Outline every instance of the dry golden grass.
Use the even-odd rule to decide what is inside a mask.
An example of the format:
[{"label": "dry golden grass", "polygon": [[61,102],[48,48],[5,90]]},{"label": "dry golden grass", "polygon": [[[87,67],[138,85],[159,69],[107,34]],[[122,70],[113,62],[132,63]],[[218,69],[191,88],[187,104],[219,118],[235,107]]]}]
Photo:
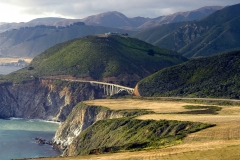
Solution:
[{"label": "dry golden grass", "polygon": [[[90,159],[95,160],[95,159],[102,160],[115,160],[119,159],[126,160],[176,160],[174,159],[183,160],[195,160],[200,159],[207,160],[211,159],[212,160],[218,159],[223,160],[235,160],[240,159],[240,151],[239,153],[240,145],[240,107],[234,106],[221,106],[222,110],[216,115],[205,115],[175,114],[171,114],[171,112],[175,113],[178,112],[187,111],[181,106],[185,105],[189,105],[189,103],[179,102],[164,101],[146,100],[134,100],[130,99],[122,100],[120,99],[116,100],[109,99],[105,100],[101,100],[85,101],[85,103],[93,105],[104,106],[115,110],[122,109],[146,109],[155,111],[157,114],[145,115],[137,117],[139,119],[153,119],[157,120],[164,119],[172,120],[191,121],[201,122],[208,123],[213,123],[217,126],[210,128],[206,129],[189,135],[184,139],[182,144],[166,148],[153,150],[134,152],[128,152],[111,154],[93,155],[89,156],[73,157],[48,159],[51,160],[61,159],[64,160]],[[48,160],[47,158],[43,160]]]},{"label": "dry golden grass", "polygon": [[18,60],[21,60],[19,59],[26,61],[28,63],[29,63],[33,60],[31,58],[27,58],[21,57],[23,58],[0,58],[0,64],[2,62],[7,63],[14,62],[18,62]]},{"label": "dry golden grass", "polygon": [[[134,152],[114,153],[114,154],[91,155],[89,156],[69,157],[45,158],[41,158],[41,160],[201,160],[238,160],[240,156],[239,147],[240,149],[239,141],[238,144],[232,145],[232,143],[227,145],[226,146],[227,142],[223,142],[224,144],[225,145],[220,147],[203,145],[200,144],[202,149],[200,151],[198,146],[190,146],[194,148],[191,148],[187,146],[180,146],[183,147],[187,147],[183,150],[182,148],[170,148],[159,150],[144,151]],[[218,145],[222,145],[222,143],[218,143]]]},{"label": "dry golden grass", "polygon": [[91,105],[104,106],[109,108],[113,110],[128,109],[144,109],[151,110],[157,113],[170,113],[174,112],[189,111],[181,106],[188,105],[190,105],[190,103],[169,101],[160,101],[148,100],[130,99],[97,99],[99,100],[94,100],[84,101],[84,103]]}]

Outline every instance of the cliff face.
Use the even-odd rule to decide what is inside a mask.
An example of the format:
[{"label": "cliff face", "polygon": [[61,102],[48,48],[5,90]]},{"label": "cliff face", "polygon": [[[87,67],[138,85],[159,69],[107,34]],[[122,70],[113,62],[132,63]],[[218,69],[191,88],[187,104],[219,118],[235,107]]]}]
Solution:
[{"label": "cliff face", "polygon": [[23,84],[0,84],[0,118],[5,118],[14,117],[35,119],[39,119],[60,121],[64,121],[71,111],[74,106],[79,102],[83,100],[92,99],[101,97],[101,90],[95,88],[88,83],[69,82],[65,82],[60,85],[51,80],[35,80],[27,82]]},{"label": "cliff face", "polygon": [[122,113],[118,111],[113,111],[107,108],[103,107],[93,106],[89,106],[82,103],[79,103],[78,105],[74,107],[74,108],[64,123],[62,123],[56,133],[54,138],[53,139],[54,143],[61,149],[63,150],[72,143],[73,140],[85,129],[90,126],[94,123],[100,120],[110,119],[123,117],[123,113]]}]

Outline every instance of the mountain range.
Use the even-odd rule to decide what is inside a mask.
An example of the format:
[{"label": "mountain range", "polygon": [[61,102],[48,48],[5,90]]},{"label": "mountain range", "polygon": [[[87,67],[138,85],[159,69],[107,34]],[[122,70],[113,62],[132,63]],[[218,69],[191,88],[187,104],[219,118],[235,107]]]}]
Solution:
[{"label": "mountain range", "polygon": [[39,18],[33,20],[25,23],[24,22],[18,23],[0,23],[0,32],[3,32],[8,30],[17,29],[24,27],[33,27],[39,25],[53,26],[60,27],[65,27],[72,24],[76,22],[83,22],[87,25],[102,26],[117,28],[135,30],[142,30],[151,27],[167,23],[170,23],[182,21],[190,21],[199,19],[204,17],[216,11],[217,10],[224,8],[220,6],[206,6],[208,7],[203,7],[196,10],[184,12],[179,12],[169,15],[152,18],[137,17],[131,18],[126,17],[125,15],[119,12],[115,11],[108,12],[102,13],[95,15],[89,16],[85,18],[81,19],[69,19],[53,17]]},{"label": "mountain range", "polygon": [[81,22],[77,22],[67,27],[61,27],[49,26],[41,25],[33,27],[27,27],[19,29],[15,29],[13,30],[0,33],[0,57],[29,57],[33,58],[42,52],[56,44],[76,38],[82,37],[87,35],[98,34],[102,34],[110,32],[127,33],[130,35],[134,33],[133,31],[124,30],[120,29],[107,27],[97,26],[88,26]]},{"label": "mountain range", "polygon": [[[197,10],[186,12],[179,12],[171,15],[158,17],[153,19],[140,17],[128,18],[121,13],[115,11],[103,13],[85,18],[81,20],[75,19],[69,20],[71,19],[57,18],[52,17],[46,18],[38,18],[26,23],[5,23],[0,26],[0,31],[6,31],[1,33],[0,34],[0,57],[34,57],[50,47],[54,46],[56,44],[72,39],[94,34],[103,34],[108,32],[127,33],[131,36],[137,32],[132,30],[141,29],[157,25],[164,23],[176,24],[171,22],[182,21],[186,21],[203,17],[223,7],[212,7],[204,7]],[[168,32],[173,29],[169,27],[167,28]],[[167,33],[164,29],[162,33]],[[148,21],[153,25],[149,25]],[[124,29],[116,29],[118,28],[126,28]],[[174,29],[177,27],[175,25]]]},{"label": "mountain range", "polygon": [[154,28],[148,29],[138,33],[133,37],[135,37],[160,47],[163,47],[177,51],[183,55],[188,58],[194,58],[204,56],[208,56],[233,50],[236,50],[240,48],[240,34],[239,30],[240,26],[240,11],[239,13],[240,3],[235,5],[229,6],[215,12],[208,16],[197,21],[185,22],[180,22],[173,24],[167,24],[159,26]]}]

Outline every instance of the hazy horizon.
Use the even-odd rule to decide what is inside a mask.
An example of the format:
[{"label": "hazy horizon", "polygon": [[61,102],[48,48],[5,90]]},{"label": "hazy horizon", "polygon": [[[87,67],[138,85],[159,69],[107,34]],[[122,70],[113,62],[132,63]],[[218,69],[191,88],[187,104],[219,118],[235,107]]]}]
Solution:
[{"label": "hazy horizon", "polygon": [[36,0],[21,0],[21,2],[18,0],[1,0],[0,5],[0,14],[8,16],[0,16],[0,22],[8,22],[6,23],[15,22],[27,22],[37,18],[52,17],[56,17],[72,19],[81,19],[93,15],[110,11],[115,11],[120,12],[124,14],[129,18],[141,16],[142,17],[157,18],[155,17],[172,14],[177,12],[181,12],[194,10],[206,6],[223,6],[233,5],[239,3],[239,0],[233,0],[229,1],[221,0],[203,0],[198,2],[194,2],[190,0],[171,0],[167,1],[161,0],[148,0],[150,1],[138,0],[139,1],[133,0],[129,1],[125,0],[120,1],[114,0],[83,0],[80,2],[77,0],[71,0],[67,1],[61,0],[50,0],[52,1],[44,0],[40,1]]}]

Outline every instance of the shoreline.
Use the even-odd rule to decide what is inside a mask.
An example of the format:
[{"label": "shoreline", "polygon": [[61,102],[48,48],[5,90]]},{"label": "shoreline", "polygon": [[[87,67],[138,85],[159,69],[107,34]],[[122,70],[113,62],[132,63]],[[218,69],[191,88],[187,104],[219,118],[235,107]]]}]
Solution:
[{"label": "shoreline", "polygon": [[[59,125],[54,122],[54,123],[48,121],[36,119],[28,119],[24,118],[10,117],[11,118],[0,119],[1,131],[2,135],[0,141],[2,144],[1,146],[0,159],[7,160],[7,159],[19,157],[19,158],[27,158],[31,157],[32,158],[44,156],[58,156],[62,154],[61,150],[56,150],[52,144],[52,139],[54,136]],[[18,153],[25,156],[19,156]],[[30,148],[31,152],[32,153],[28,153]],[[20,147],[14,147],[18,145]]]}]

